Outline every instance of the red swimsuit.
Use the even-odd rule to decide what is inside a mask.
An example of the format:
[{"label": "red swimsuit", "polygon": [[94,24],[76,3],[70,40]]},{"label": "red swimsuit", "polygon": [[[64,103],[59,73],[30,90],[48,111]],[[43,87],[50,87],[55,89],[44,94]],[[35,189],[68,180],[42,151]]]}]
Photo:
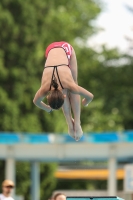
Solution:
[{"label": "red swimsuit", "polygon": [[62,42],[55,42],[50,44],[47,48],[45,53],[46,59],[48,55],[48,54],[51,49],[60,47],[64,49],[66,53],[68,59],[70,60],[72,52],[72,46],[68,43],[64,41],[60,41]]}]

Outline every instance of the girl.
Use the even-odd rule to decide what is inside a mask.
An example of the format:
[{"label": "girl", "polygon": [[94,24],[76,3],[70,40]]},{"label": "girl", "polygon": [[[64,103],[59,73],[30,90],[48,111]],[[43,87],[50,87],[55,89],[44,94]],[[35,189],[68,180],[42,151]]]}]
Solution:
[{"label": "girl", "polygon": [[[75,52],[73,48],[69,43],[62,41],[60,42],[55,42],[49,45],[46,50],[45,55],[47,59],[46,60],[42,77],[41,86],[39,90],[37,92],[35,96],[33,101],[36,106],[44,110],[50,114],[53,110],[57,110],[62,107],[68,126],[68,133],[77,141],[80,139],[83,133],[82,129],[80,125],[80,96],[83,96],[82,105],[86,106],[91,102],[93,98],[93,94],[78,85],[77,80],[77,61]],[[46,97],[47,97],[48,102],[47,106],[42,100]],[[73,113],[74,119],[72,117],[71,112],[71,108]]]}]

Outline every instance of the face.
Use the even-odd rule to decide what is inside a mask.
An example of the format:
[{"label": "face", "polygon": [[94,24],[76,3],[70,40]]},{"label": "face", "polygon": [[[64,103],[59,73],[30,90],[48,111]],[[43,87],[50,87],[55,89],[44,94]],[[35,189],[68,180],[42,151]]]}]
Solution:
[{"label": "face", "polygon": [[66,196],[62,195],[58,195],[60,196],[57,196],[56,200],[66,200]]},{"label": "face", "polygon": [[12,191],[13,187],[14,186],[3,186],[2,190],[3,188],[3,194],[8,195],[10,195]]}]

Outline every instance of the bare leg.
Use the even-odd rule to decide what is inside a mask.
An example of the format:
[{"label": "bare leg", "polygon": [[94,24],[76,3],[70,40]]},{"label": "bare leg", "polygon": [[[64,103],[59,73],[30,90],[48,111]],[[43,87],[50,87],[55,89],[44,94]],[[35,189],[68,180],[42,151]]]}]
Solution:
[{"label": "bare leg", "polygon": [[[82,129],[80,125],[80,97],[81,96],[70,93],[68,94],[67,90],[64,90],[63,92],[66,96],[62,109],[63,109],[64,116],[65,116],[68,127],[68,132],[71,136],[72,137],[77,141],[82,137],[83,133]],[[74,119],[72,118],[71,109],[71,107],[73,112],[74,118]]]},{"label": "bare leg", "polygon": [[[76,136],[76,138],[75,138],[77,142],[81,137],[82,137],[83,133],[80,123],[80,97],[81,96],[77,95],[70,93],[70,99],[71,107],[73,112],[74,118],[74,128]],[[78,72],[76,71],[78,71],[77,68],[77,62],[76,55],[74,49],[72,50],[72,54],[70,62],[70,67],[74,81],[78,84],[77,81]]]},{"label": "bare leg", "polygon": [[63,112],[66,119],[66,120],[68,127],[68,132],[72,138],[76,139],[75,136],[74,125],[74,121],[71,114],[70,100],[69,99],[67,90],[65,89],[63,92],[64,95],[66,95],[66,97],[64,101],[64,103],[62,107]]},{"label": "bare leg", "polygon": [[80,97],[81,96],[77,95],[70,93],[70,101],[74,117],[74,126],[75,136],[75,140],[77,141],[82,137],[83,133],[80,123]]},{"label": "bare leg", "polygon": [[[67,90],[63,90],[65,91],[62,93],[66,94],[66,98],[63,107],[63,112],[65,116],[68,126],[68,133],[77,141],[82,137],[83,133],[82,129],[80,125],[80,97],[81,96],[70,93],[68,94]],[[77,62],[75,52],[73,48],[70,64],[70,67],[74,81],[77,83]],[[74,117],[74,121],[71,114],[71,107],[73,112]]]}]

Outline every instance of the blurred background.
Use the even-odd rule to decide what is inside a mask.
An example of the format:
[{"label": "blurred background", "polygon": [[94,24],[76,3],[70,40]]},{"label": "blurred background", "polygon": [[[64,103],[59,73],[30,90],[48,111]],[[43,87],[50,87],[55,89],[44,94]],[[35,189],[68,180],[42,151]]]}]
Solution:
[{"label": "blurred background", "polygon": [[[84,1],[76,0],[69,1],[63,0],[50,1],[42,0],[1,0],[0,3],[0,132],[0,183],[6,178],[13,179],[16,186],[15,190],[16,200],[28,200],[33,199],[40,200],[46,200],[50,198],[55,191],[63,191],[69,195],[118,195],[128,200],[132,200],[133,188],[133,99],[133,39],[132,34],[133,26],[133,3],[129,0],[88,0]],[[37,108],[33,103],[33,99],[36,92],[39,88],[45,60],[44,53],[47,45],[55,41],[60,41],[63,40],[69,42],[74,48],[77,54],[78,68],[78,80],[79,84],[94,94],[94,100],[87,108],[81,107],[81,122],[84,133],[84,137],[78,142],[73,141],[67,134],[67,126],[65,119],[61,110],[49,114]]]}]

